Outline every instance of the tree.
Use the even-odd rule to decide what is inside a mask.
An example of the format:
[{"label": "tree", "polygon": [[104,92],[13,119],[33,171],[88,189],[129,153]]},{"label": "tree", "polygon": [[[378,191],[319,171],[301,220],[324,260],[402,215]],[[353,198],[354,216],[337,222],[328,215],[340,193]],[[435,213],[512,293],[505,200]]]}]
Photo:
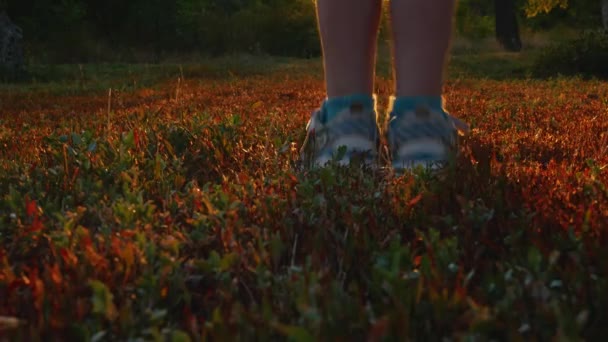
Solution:
[{"label": "tree", "polygon": [[556,7],[560,7],[564,9],[568,7],[568,0],[528,0],[525,9],[526,15],[529,17],[534,17],[542,13],[548,13]]},{"label": "tree", "polygon": [[495,0],[496,33],[496,37],[499,43],[508,51],[521,51],[522,45],[516,14],[515,0]]},{"label": "tree", "polygon": [[24,59],[22,43],[23,36],[21,28],[20,28],[14,24],[5,12],[0,11],[0,77],[3,79],[16,79],[23,75],[24,71]]},{"label": "tree", "polygon": [[[555,8],[559,7],[563,9],[568,8],[569,4],[568,0],[528,0],[525,9],[527,17],[534,17],[542,13],[548,13]],[[601,13],[602,25],[604,29],[608,31],[608,0],[595,0],[593,5],[596,9],[600,9]]]},{"label": "tree", "polygon": [[602,0],[602,21],[604,30],[608,31],[608,0]]}]

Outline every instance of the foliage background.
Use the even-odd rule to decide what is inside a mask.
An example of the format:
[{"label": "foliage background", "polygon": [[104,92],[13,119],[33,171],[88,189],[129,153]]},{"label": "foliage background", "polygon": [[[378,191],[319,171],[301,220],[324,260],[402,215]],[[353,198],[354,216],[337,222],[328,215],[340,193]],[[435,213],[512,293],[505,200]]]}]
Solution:
[{"label": "foliage background", "polygon": [[[210,56],[244,52],[299,57],[312,57],[320,55],[313,0],[133,0],[129,1],[115,0],[100,1],[90,0],[0,0],[0,10],[5,10],[14,21],[24,29],[29,57],[39,62],[157,61],[171,54],[195,53]],[[595,28],[600,25],[599,0],[583,0],[571,1],[567,8],[557,7],[548,12],[533,10],[529,6],[541,6],[544,1],[517,0],[520,20],[524,27],[531,30],[546,30],[558,27]],[[492,37],[494,30],[493,1],[481,0],[460,0],[456,20],[458,35],[473,39]],[[529,18],[527,13],[539,12],[537,16]]]},{"label": "foliage background", "polygon": [[[16,23],[24,29],[30,53],[45,61],[56,62],[81,62],[114,59],[130,60],[146,58],[159,59],[164,54],[175,52],[185,53],[194,52],[206,55],[216,55],[238,52],[247,52],[306,57],[320,54],[314,14],[314,4],[308,0],[179,0],[175,1],[153,0],[134,0],[130,1],[114,0],[103,1],[85,0],[38,0],[20,1],[0,1],[0,10],[5,9]],[[141,50],[152,54],[146,56],[136,56]]]}]

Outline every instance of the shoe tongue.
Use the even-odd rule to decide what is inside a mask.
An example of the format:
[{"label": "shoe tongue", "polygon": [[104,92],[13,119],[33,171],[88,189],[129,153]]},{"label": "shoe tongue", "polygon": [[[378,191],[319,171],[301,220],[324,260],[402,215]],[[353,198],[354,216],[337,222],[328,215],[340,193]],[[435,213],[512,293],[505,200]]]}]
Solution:
[{"label": "shoe tongue", "polygon": [[361,103],[354,103],[350,105],[350,110],[351,114],[360,114],[364,112],[364,108],[365,106]]},{"label": "shoe tongue", "polygon": [[331,121],[336,117],[347,111],[351,114],[356,114],[370,112],[374,107],[375,102],[373,97],[369,95],[364,95],[356,94],[354,95],[329,98],[325,100],[322,106],[323,113],[321,117],[327,122]]},{"label": "shoe tongue", "polygon": [[427,106],[421,105],[419,105],[415,110],[414,112],[417,118],[420,119],[429,119],[431,115],[431,111],[430,110]]},{"label": "shoe tongue", "polygon": [[344,114],[344,110],[348,110],[349,115],[358,115],[366,113],[366,104],[356,102],[351,104],[342,111],[340,112],[332,112],[326,108],[322,108],[321,117],[321,122],[326,123],[339,116]]}]

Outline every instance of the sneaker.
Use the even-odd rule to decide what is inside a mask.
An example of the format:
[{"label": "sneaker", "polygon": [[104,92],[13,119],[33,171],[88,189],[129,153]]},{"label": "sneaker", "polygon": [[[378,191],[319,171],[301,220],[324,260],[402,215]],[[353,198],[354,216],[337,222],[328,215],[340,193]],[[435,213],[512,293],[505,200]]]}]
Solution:
[{"label": "sneaker", "polygon": [[394,170],[399,173],[405,170],[410,170],[421,166],[426,169],[437,170],[444,168],[454,156],[457,149],[458,132],[464,133],[468,132],[468,127],[465,123],[443,111],[434,111],[426,106],[420,106],[416,110],[399,114],[390,113],[387,131],[387,137],[391,163]]},{"label": "sneaker", "polygon": [[372,167],[376,165],[378,153],[379,137],[376,110],[370,111],[360,104],[354,104],[326,122],[326,112],[323,107],[313,113],[311,118],[307,125],[307,135],[301,150],[301,157],[306,167],[322,167],[335,158],[340,165],[349,165],[354,159],[361,160],[364,165]]}]

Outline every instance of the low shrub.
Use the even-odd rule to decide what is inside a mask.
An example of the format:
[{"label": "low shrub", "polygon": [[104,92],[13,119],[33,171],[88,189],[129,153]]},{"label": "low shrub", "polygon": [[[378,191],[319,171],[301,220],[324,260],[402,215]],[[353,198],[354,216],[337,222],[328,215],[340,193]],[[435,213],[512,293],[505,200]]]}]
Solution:
[{"label": "low shrub", "polygon": [[547,47],[536,58],[533,64],[532,71],[536,76],[547,77],[558,75],[580,75],[586,77],[595,77],[603,79],[608,79],[608,33],[602,30],[583,31],[579,37]]},{"label": "low shrub", "polygon": [[194,11],[188,7],[183,7],[179,16],[178,27],[179,38],[186,46],[210,55],[245,52],[256,53],[264,53],[281,56],[312,57],[320,55],[320,45],[317,30],[313,3],[309,1],[283,1],[279,4],[273,4],[262,1],[253,3],[230,12],[214,11]]},{"label": "low shrub", "polygon": [[458,34],[464,37],[477,40],[489,37],[493,35],[495,31],[495,21],[493,9],[488,4],[483,1],[475,0],[460,0],[456,11],[455,28]]}]

